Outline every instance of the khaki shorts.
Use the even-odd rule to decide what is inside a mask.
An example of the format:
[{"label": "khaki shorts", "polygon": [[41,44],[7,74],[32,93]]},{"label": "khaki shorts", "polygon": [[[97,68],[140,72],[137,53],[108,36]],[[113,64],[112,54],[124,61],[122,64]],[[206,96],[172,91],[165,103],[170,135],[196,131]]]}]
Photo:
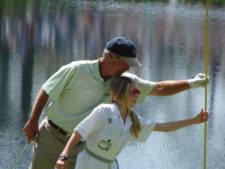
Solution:
[{"label": "khaki shorts", "polygon": [[[40,126],[40,130],[38,136],[35,141],[33,147],[33,151],[32,160],[30,164],[29,169],[54,169],[55,167],[56,162],[58,159],[58,157],[61,153],[65,147],[66,144],[70,137],[71,136],[67,136],[63,135],[50,126],[47,119],[44,119],[41,124]],[[79,152],[83,150],[85,146],[85,142],[79,142],[71,151],[69,155],[69,165],[68,169],[73,169],[75,168],[76,158]]]}]

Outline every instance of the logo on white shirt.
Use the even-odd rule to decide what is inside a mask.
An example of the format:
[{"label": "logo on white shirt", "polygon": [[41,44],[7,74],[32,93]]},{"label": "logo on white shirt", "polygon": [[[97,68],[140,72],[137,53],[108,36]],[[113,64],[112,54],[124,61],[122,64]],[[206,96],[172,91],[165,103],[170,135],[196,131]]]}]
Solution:
[{"label": "logo on white shirt", "polygon": [[108,151],[111,147],[112,143],[111,145],[111,140],[102,140],[98,143],[98,147],[102,150]]}]

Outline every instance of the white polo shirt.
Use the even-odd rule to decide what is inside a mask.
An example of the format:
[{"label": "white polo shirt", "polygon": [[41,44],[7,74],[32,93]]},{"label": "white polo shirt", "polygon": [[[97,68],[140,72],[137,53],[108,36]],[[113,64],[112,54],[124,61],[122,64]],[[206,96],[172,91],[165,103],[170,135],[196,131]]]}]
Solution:
[{"label": "white polo shirt", "polygon": [[[68,132],[72,133],[75,126],[88,115],[89,115],[93,108],[102,103],[109,103],[109,91],[110,80],[104,81],[100,75],[99,68],[99,60],[86,60],[82,61],[74,61],[69,64],[62,67],[46,81],[42,87],[49,96],[51,101],[49,105],[46,108],[46,115],[55,123]],[[155,83],[140,78],[135,75],[126,72],[125,76],[128,76],[136,80],[141,90],[141,94],[139,98],[139,101],[143,100],[155,86]]]},{"label": "white polo shirt", "polygon": [[[131,134],[130,130],[132,122],[129,116],[126,119],[125,124],[121,117],[119,109],[116,104],[112,103],[110,104],[101,104],[94,109],[92,113],[81,122],[75,129],[75,130],[81,134],[83,140],[85,140],[87,145],[88,149],[93,152],[99,156],[109,160],[114,160],[118,154],[119,154],[123,147],[127,145],[129,141],[134,140],[142,142],[145,142],[150,134],[154,128],[156,123],[152,121],[148,120],[148,121],[138,116],[142,127],[141,131],[137,139]],[[77,166],[81,166],[75,169],[89,169],[99,168],[103,169],[108,167],[108,164],[100,161],[90,156],[89,156],[85,151],[81,153],[80,158],[78,155]]]}]

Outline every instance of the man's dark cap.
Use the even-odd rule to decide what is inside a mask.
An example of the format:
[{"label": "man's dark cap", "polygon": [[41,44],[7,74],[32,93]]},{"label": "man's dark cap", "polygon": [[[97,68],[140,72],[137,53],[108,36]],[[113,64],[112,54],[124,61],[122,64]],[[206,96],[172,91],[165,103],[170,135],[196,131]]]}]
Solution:
[{"label": "man's dark cap", "polygon": [[141,64],[137,58],[136,55],[136,49],[132,41],[126,37],[116,37],[107,42],[106,47],[107,50],[114,53],[115,54],[123,58],[128,65],[133,66],[141,66]]}]

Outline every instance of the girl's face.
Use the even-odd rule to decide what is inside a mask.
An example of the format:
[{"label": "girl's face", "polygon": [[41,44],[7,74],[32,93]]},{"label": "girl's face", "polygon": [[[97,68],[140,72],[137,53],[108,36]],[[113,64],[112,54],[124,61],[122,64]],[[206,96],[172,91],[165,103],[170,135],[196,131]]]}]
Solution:
[{"label": "girl's face", "polygon": [[136,83],[132,83],[131,86],[129,93],[128,102],[128,107],[131,108],[135,106],[133,105],[135,105],[138,98],[140,94],[140,90],[137,85]]}]

